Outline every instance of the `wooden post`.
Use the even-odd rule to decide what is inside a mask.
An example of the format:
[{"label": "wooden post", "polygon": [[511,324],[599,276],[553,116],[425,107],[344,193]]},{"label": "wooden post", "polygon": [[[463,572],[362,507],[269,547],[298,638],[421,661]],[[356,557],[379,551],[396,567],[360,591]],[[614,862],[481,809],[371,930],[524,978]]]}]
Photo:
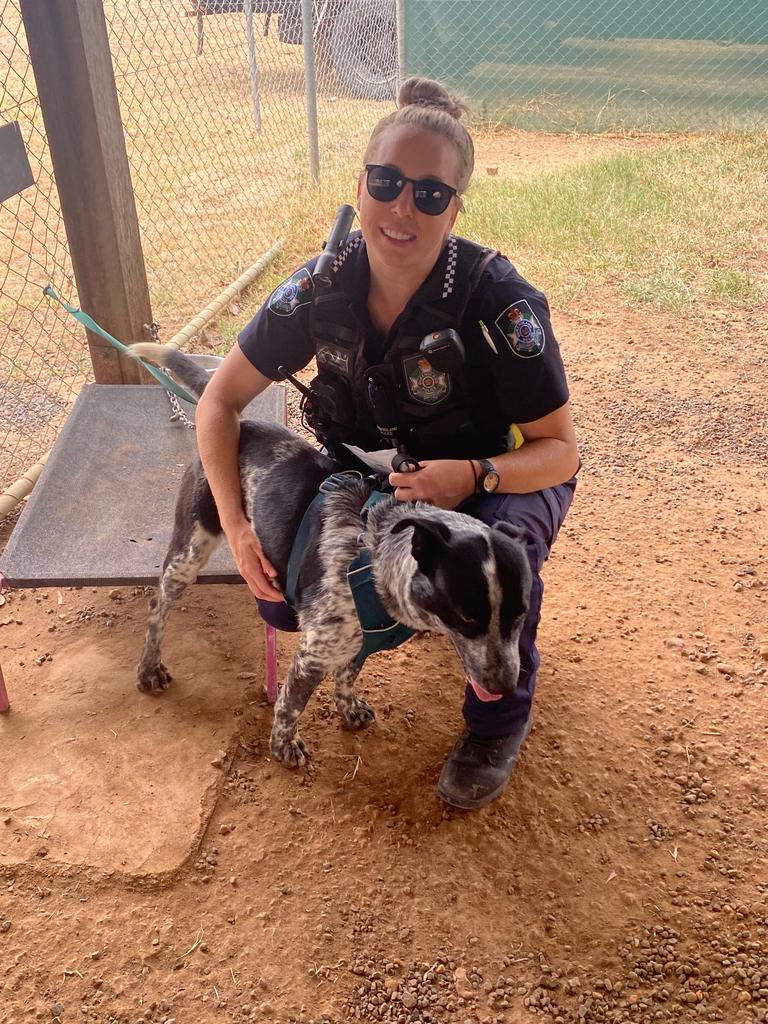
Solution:
[{"label": "wooden post", "polygon": [[[21,8],[79,294],[80,306],[104,328],[127,345],[148,338],[144,325],[152,323],[151,305],[102,0],[21,0]],[[96,383],[136,383],[141,380],[140,367],[93,333],[87,332]]]}]

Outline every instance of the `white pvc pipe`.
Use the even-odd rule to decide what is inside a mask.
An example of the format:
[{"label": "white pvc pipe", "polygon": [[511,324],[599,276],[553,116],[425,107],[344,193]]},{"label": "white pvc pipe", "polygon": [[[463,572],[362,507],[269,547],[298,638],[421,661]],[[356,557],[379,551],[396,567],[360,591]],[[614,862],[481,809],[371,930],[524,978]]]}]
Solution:
[{"label": "white pvc pipe", "polygon": [[310,176],[314,185],[318,184],[320,175],[316,75],[314,41],[313,6],[312,0],[302,0],[302,21],[306,103],[307,107],[307,120]]},{"label": "white pvc pipe", "polygon": [[258,275],[264,271],[280,252],[282,248],[282,240],[278,240],[272,247],[260,257],[256,262],[209,304],[183,328],[165,344],[179,349],[193,337],[212,319],[240,292],[251,283]]},{"label": "white pvc pipe", "polygon": [[32,490],[34,485],[41,473],[51,452],[47,452],[41,459],[13,484],[0,494],[0,520],[4,519]]}]

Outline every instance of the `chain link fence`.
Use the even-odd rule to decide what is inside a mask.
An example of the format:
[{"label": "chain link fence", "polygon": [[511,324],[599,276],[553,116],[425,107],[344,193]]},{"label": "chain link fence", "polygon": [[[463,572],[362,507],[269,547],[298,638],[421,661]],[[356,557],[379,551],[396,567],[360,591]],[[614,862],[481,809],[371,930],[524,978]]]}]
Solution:
[{"label": "chain link fence", "polygon": [[[105,0],[106,15],[155,317],[166,334],[241,273],[286,230],[309,187],[309,144],[300,0],[191,0],[162,3],[157,0]],[[317,62],[319,72],[318,127],[322,172],[326,176],[344,161],[394,99],[394,3],[389,21],[379,20],[377,11],[390,9],[385,0],[349,0],[315,9]],[[357,33],[356,46],[351,46],[350,32]],[[389,64],[384,64],[381,49],[389,54]]]},{"label": "chain link fence", "polygon": [[[103,0],[154,315],[166,340],[285,234],[296,212],[312,203],[301,0]],[[0,123],[19,121],[35,184],[7,200],[0,210],[0,485],[7,486],[48,450],[83,383],[92,378],[87,343],[79,325],[41,295],[49,280],[67,301],[78,301],[18,0],[0,0]],[[350,158],[358,158],[373,124],[395,104],[395,0],[336,0],[313,7],[318,82],[317,117],[321,177],[343,174],[353,183]]]},{"label": "chain link fence", "polygon": [[0,0],[0,125],[18,124],[35,184],[4,200],[0,215],[0,484],[11,483],[50,447],[74,397],[89,373],[89,356],[79,327],[43,297],[42,288],[53,277],[75,301],[77,297],[67,244],[20,13],[15,0]]},{"label": "chain link fence", "polygon": [[[311,218],[310,134],[305,79],[301,0],[103,0],[155,319],[165,340],[286,233],[298,217]],[[402,0],[404,71],[445,79],[469,96],[477,118],[527,129],[568,130],[721,128],[765,124],[768,107],[768,5],[747,0],[688,0],[673,7],[654,0],[629,3],[498,0]],[[0,0],[0,126],[18,121],[35,183],[4,201],[0,215],[0,484],[10,484],[49,448],[73,400],[91,373],[87,344],[79,326],[41,296],[48,281],[70,302],[78,301],[18,0]],[[314,0],[312,15],[318,89],[316,103],[321,183],[336,181],[349,200],[355,169],[373,124],[395,104],[398,44],[394,0]]]},{"label": "chain link fence", "polygon": [[477,117],[518,128],[563,131],[647,130],[658,131],[756,127],[768,122],[768,3],[764,0],[642,0],[618,3],[613,0],[417,0],[404,0],[405,68],[448,81],[469,97]]}]

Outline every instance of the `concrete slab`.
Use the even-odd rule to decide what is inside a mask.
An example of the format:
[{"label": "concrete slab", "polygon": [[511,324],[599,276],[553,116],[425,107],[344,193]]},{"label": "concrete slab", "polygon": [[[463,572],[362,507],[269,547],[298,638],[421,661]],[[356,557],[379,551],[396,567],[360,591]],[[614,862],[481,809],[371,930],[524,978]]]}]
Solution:
[{"label": "concrete slab", "polygon": [[[253,628],[237,647],[245,660],[224,658],[223,646],[232,640],[203,627],[207,608],[214,598],[222,616],[250,615],[251,603],[244,588],[216,588],[215,593],[204,587],[190,592],[196,606],[170,616],[167,640],[168,663],[176,681],[160,698],[140,694],[135,687],[135,668],[144,630],[120,628],[105,636],[102,620],[89,622],[77,635],[56,646],[53,661],[39,666],[7,666],[8,682],[14,697],[11,713],[0,718],[0,744],[3,770],[0,774],[0,813],[11,820],[1,828],[0,866],[39,860],[142,875],[170,871],[180,866],[197,844],[213,810],[222,779],[222,769],[211,765],[219,752],[234,749],[239,721],[232,713],[243,697],[242,667],[259,668],[263,663],[262,630],[254,607]],[[132,618],[143,619],[144,597],[135,599]]]},{"label": "concrete slab", "polygon": [[[136,629],[122,629],[106,635],[95,619],[80,630],[78,618],[70,619],[69,635],[56,634],[54,661],[29,665],[29,655],[3,665],[13,708],[0,718],[0,813],[11,820],[3,826],[0,865],[46,860],[142,875],[171,871],[183,863],[207,826],[221,783],[221,769],[212,765],[219,752],[233,749],[238,731],[233,713],[245,686],[237,670],[264,666],[263,633],[253,600],[244,587],[217,589],[206,598],[207,587],[190,590],[190,615],[171,614],[166,639],[169,667],[177,683],[158,699],[137,693],[135,671],[144,633],[146,598],[135,598]],[[168,422],[171,411],[163,389],[153,386],[86,385],[79,397],[0,560],[0,569],[15,587],[156,584],[172,531],[174,502],[183,471],[195,452],[195,433],[180,422]],[[221,616],[240,614],[254,629],[238,639],[236,658],[231,656],[224,637],[208,628],[210,606]],[[244,416],[285,423],[285,389],[276,385],[248,406]],[[197,582],[242,582],[226,545],[222,542]],[[33,629],[35,650],[51,619],[42,619],[33,627],[25,615],[25,630]],[[21,653],[30,641],[10,645]],[[189,419],[194,409],[181,402]]]}]

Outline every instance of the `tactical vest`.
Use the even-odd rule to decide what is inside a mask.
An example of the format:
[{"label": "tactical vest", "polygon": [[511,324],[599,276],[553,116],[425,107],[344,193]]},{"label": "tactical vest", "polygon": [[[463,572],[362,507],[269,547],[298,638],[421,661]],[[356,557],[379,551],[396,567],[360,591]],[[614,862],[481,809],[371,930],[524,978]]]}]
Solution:
[{"label": "tactical vest", "polygon": [[391,398],[398,439],[415,458],[464,458],[494,455],[506,450],[508,427],[488,388],[472,386],[469,351],[464,367],[454,374],[435,370],[418,348],[427,334],[449,327],[460,333],[464,315],[482,274],[497,253],[455,236],[449,236],[441,301],[419,304],[417,295],[398,319],[396,333],[380,362],[368,362],[365,331],[338,282],[338,269],[362,241],[356,234],[337,258],[336,283],[328,290],[315,289],[310,316],[310,330],[319,372],[311,387],[337,396],[331,423],[326,425],[324,443],[348,442],[369,451],[393,446],[390,433],[380,431],[369,396],[369,381],[373,378],[385,386]]}]

